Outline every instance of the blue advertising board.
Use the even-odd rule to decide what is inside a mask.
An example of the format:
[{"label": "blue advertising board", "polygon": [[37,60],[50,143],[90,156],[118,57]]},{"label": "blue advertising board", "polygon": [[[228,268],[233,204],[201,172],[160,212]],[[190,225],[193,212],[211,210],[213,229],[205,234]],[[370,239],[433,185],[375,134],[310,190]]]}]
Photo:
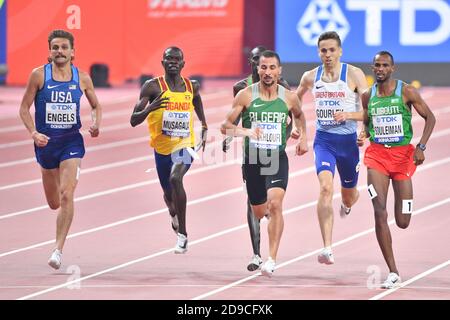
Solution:
[{"label": "blue advertising board", "polygon": [[343,54],[343,61],[370,63],[376,51],[387,50],[393,54],[396,62],[450,62],[450,0],[313,0],[309,1],[291,0],[276,0],[275,25],[275,47],[283,62],[318,62],[317,43],[318,36],[325,31],[333,30],[338,32],[342,40]]}]

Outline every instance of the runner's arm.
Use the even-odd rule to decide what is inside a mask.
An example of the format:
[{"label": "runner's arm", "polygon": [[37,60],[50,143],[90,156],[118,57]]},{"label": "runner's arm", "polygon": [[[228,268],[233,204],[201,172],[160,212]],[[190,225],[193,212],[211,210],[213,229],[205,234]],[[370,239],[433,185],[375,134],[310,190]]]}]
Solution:
[{"label": "runner's arm", "polygon": [[193,101],[194,109],[199,120],[201,121],[202,125],[201,135],[202,145],[202,150],[204,151],[206,143],[207,137],[207,132],[208,128],[204,112],[204,110],[201,97],[199,92],[200,88],[200,84],[196,81],[192,81],[194,96]]},{"label": "runner's arm", "polygon": [[89,133],[90,133],[92,137],[97,137],[99,134],[100,125],[102,120],[102,109],[97,97],[95,93],[94,86],[91,78],[88,74],[84,72],[80,72],[80,77],[82,86],[82,90],[83,90],[88,100],[91,107],[91,112],[92,124],[89,129]]},{"label": "runner's arm", "polygon": [[[156,86],[153,79],[145,82],[141,89],[139,100],[135,105],[133,112],[130,119],[130,123],[133,128],[143,122],[147,117],[149,113],[160,108],[165,108],[168,102],[168,98],[162,98],[164,91],[160,91]],[[149,103],[150,99],[153,102]]]},{"label": "runner's arm", "polygon": [[43,72],[42,68],[34,69],[30,75],[24,95],[21,102],[19,113],[22,121],[29,132],[35,144],[39,147],[43,147],[48,144],[49,137],[43,134],[36,131],[35,124],[30,112],[31,105],[33,104],[34,100],[39,89],[43,84],[44,81],[43,76]]},{"label": "runner's arm", "polygon": [[[427,104],[423,99],[416,88],[410,85],[406,85],[403,89],[404,99],[408,105],[413,105],[415,109],[419,114],[425,121],[425,125],[423,131],[419,144],[426,145],[431,135],[435,125],[436,120],[434,115]],[[425,159],[424,152],[421,148],[416,147],[414,155],[414,161],[417,166],[423,163]]]},{"label": "runner's arm", "polygon": [[293,132],[295,131],[299,137],[299,141],[296,147],[296,155],[302,155],[308,151],[306,123],[305,117],[301,107],[301,103],[297,95],[289,90],[287,97],[290,105],[291,106],[290,111],[292,112],[294,125]]},{"label": "runner's arm", "polygon": [[239,137],[248,136],[257,139],[260,135],[262,133],[260,128],[257,128],[254,130],[246,128],[238,127],[234,123],[238,116],[243,112],[246,107],[250,102],[250,92],[248,88],[239,92],[233,101],[232,109],[228,113],[224,121],[221,126],[221,130],[222,134],[229,136],[241,136]]}]

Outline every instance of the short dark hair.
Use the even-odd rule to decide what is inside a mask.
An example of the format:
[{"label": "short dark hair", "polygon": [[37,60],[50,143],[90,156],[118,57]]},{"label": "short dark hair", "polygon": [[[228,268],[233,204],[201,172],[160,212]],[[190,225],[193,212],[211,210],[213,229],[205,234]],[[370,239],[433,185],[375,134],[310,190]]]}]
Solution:
[{"label": "short dark hair", "polygon": [[339,48],[342,45],[340,37],[338,33],[334,31],[328,31],[323,33],[319,36],[317,45],[319,46],[320,42],[324,40],[333,39],[337,41]]},{"label": "short dark hair", "polygon": [[251,59],[252,58],[254,54],[252,53],[255,51],[261,52],[261,53],[267,50],[266,47],[262,46],[263,45],[259,45],[250,50],[249,55],[249,59]]},{"label": "short dark hair", "polygon": [[63,38],[69,40],[71,48],[73,49],[74,47],[74,38],[73,34],[67,31],[61,29],[57,29],[52,31],[51,31],[48,37],[49,50],[50,48],[51,50],[51,41],[56,38]]},{"label": "short dark hair", "polygon": [[[275,57],[277,60],[279,65],[281,65],[281,61],[279,55],[275,52],[271,50],[267,50],[263,52],[262,51],[261,57],[270,58],[271,58]],[[259,61],[261,61],[260,59]]]},{"label": "short dark hair", "polygon": [[376,53],[373,59],[373,64],[375,61],[375,57],[378,55],[385,55],[389,56],[392,62],[392,65],[396,64],[394,63],[394,59],[392,54],[390,52],[386,51],[382,50],[384,51],[378,51],[380,52]]},{"label": "short dark hair", "polygon": [[163,60],[166,54],[166,52],[168,52],[170,50],[178,51],[181,55],[181,56],[184,60],[184,54],[182,50],[179,47],[173,46],[166,48],[163,53]]}]

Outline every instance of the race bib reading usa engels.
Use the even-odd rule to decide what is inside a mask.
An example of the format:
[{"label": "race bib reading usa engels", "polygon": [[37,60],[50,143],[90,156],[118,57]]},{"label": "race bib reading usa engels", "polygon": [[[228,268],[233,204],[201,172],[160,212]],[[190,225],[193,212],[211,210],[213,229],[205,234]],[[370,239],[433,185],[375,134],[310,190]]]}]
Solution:
[{"label": "race bib reading usa engels", "polygon": [[375,135],[374,140],[377,143],[395,143],[400,142],[404,139],[403,127],[402,114],[396,114],[398,115],[393,115],[373,116],[372,121]]},{"label": "race bib reading usa engels", "polygon": [[262,149],[275,149],[282,145],[282,123],[272,123],[256,122],[252,122],[251,129],[253,130],[258,127],[262,129],[262,137],[258,140],[250,138],[250,143],[252,147]]},{"label": "race bib reading usa engels", "polygon": [[77,124],[76,112],[76,108],[77,108],[75,103],[46,103],[46,115],[45,120],[47,125],[50,125],[51,128],[60,129],[65,129],[72,128],[73,125]]},{"label": "race bib reading usa engels", "polygon": [[190,119],[191,113],[189,112],[173,111],[169,111],[165,110],[163,114],[162,134],[173,137],[180,137],[185,138],[190,136]]}]

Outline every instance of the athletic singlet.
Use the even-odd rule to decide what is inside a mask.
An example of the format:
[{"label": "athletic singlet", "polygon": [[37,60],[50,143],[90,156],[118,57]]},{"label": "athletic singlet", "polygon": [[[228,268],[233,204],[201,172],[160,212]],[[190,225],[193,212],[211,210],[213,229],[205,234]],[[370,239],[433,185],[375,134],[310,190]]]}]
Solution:
[{"label": "athletic singlet", "polygon": [[341,63],[341,69],[339,79],[335,82],[330,82],[332,83],[322,81],[322,77],[324,69],[323,65],[319,66],[316,71],[315,79],[312,90],[315,104],[317,120],[316,124],[317,130],[330,133],[343,134],[348,134],[355,133],[357,128],[357,121],[349,120],[337,124],[333,117],[334,113],[338,111],[351,112],[355,112],[359,111],[359,95],[353,91],[351,91],[347,84],[348,72],[348,65],[345,63]]},{"label": "athletic singlet", "polygon": [[150,113],[147,119],[150,136],[150,144],[159,154],[168,155],[180,149],[188,147],[194,147],[195,141],[193,118],[194,107],[193,102],[193,93],[192,84],[190,80],[186,78],[182,78],[185,84],[186,90],[182,92],[175,92],[171,91],[163,76],[157,78],[161,91],[164,91],[163,97],[169,98],[167,107],[158,109]]},{"label": "athletic singlet", "polygon": [[44,65],[44,85],[37,93],[35,99],[35,122],[37,131],[50,137],[57,137],[78,132],[81,127],[80,112],[80,100],[83,94],[80,87],[79,74],[77,68],[71,65],[72,77],[71,81],[57,81],[52,78],[52,63]]},{"label": "athletic singlet", "polygon": [[400,80],[396,80],[396,87],[392,95],[384,97],[377,96],[377,86],[375,83],[371,90],[371,94],[368,106],[369,127],[370,141],[391,146],[400,146],[409,144],[413,135],[413,131],[411,123],[411,112],[404,102],[402,96],[402,90],[403,82]]},{"label": "athletic singlet", "polygon": [[244,128],[249,128],[254,129],[259,126],[263,131],[262,139],[256,140],[245,137],[244,149],[246,154],[248,155],[249,148],[275,150],[284,151],[286,144],[286,124],[288,116],[288,108],[285,99],[285,88],[277,84],[278,90],[278,97],[272,101],[265,101],[260,98],[259,83],[251,85],[252,95],[252,99],[250,104],[243,113],[242,120],[242,124]]}]

